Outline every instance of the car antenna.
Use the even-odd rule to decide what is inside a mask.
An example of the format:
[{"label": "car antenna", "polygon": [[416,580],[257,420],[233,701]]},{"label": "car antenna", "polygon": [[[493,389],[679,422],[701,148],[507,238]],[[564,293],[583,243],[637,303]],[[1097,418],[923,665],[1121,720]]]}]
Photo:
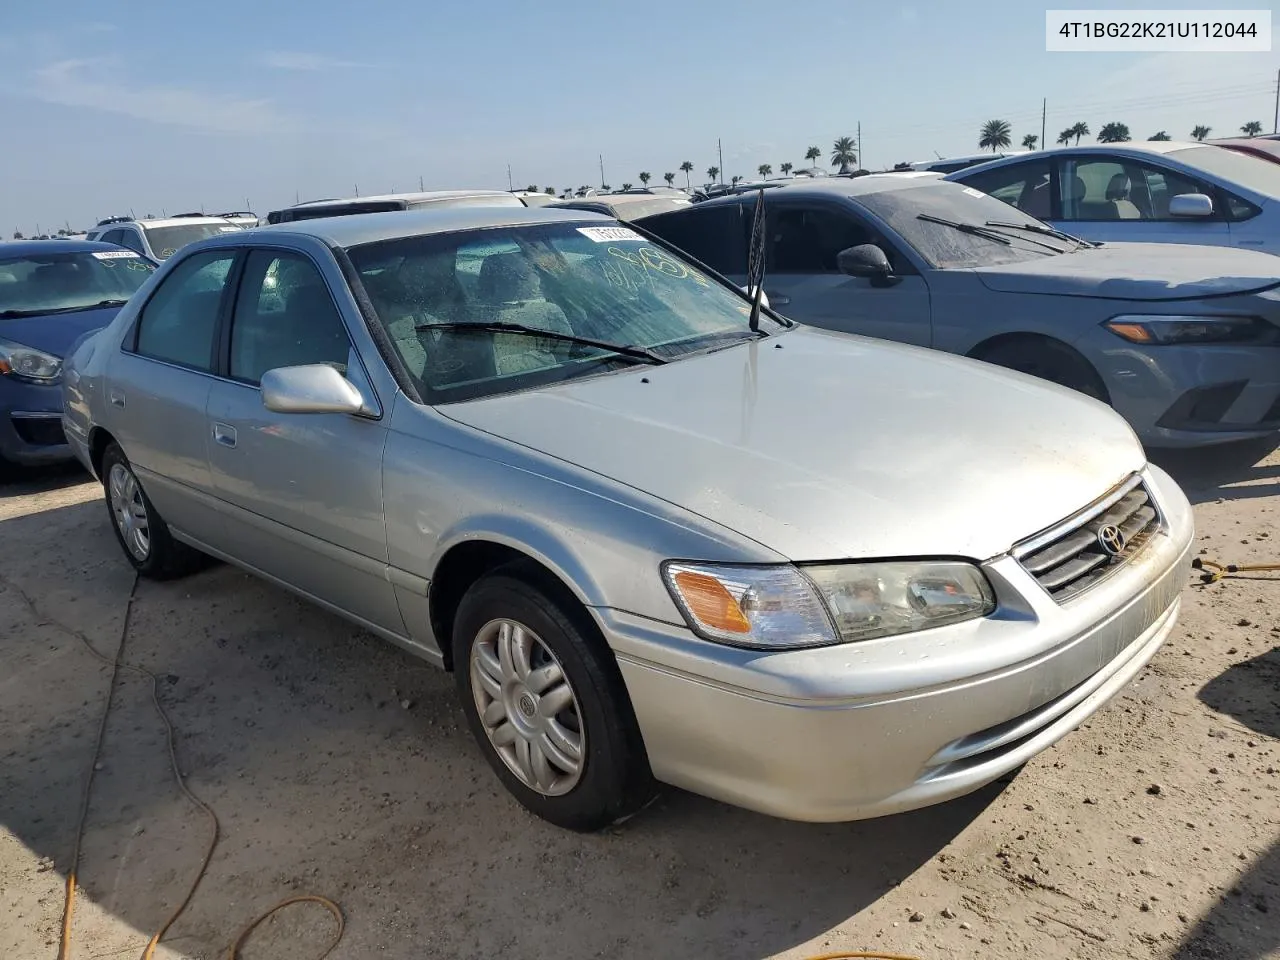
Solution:
[{"label": "car antenna", "polygon": [[749,319],[749,327],[753,334],[758,332],[765,271],[765,208],[764,187],[759,192],[753,219],[748,256],[748,290],[752,297],[752,304]]}]

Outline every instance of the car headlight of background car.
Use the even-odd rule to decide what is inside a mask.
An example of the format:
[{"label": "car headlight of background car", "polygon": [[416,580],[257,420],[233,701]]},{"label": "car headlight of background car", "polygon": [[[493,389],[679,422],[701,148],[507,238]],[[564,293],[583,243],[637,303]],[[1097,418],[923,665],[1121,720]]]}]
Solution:
[{"label": "car headlight of background car", "polygon": [[0,374],[24,381],[45,384],[55,383],[61,378],[62,362],[60,358],[40,350],[10,341],[0,339]]},{"label": "car headlight of background car", "polygon": [[737,646],[767,649],[787,649],[820,646],[903,634],[985,616],[995,609],[994,593],[984,574],[973,564],[951,561],[899,561],[795,566],[791,565],[741,566],[670,561],[663,565],[663,579],[692,630],[705,639]]},{"label": "car headlight of background car", "polygon": [[1278,341],[1277,328],[1259,317],[1242,316],[1145,315],[1144,314],[1114,316],[1103,325],[1111,332],[1132,343],[1152,345],[1234,343],[1273,343]]}]

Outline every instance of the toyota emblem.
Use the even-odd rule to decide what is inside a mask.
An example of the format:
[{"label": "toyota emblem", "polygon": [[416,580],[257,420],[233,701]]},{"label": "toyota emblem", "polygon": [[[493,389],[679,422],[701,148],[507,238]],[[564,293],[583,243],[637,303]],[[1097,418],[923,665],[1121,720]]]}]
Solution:
[{"label": "toyota emblem", "polygon": [[1107,524],[1100,528],[1096,535],[1097,543],[1108,556],[1115,557],[1122,553],[1126,545],[1125,535],[1119,527],[1113,524]]}]

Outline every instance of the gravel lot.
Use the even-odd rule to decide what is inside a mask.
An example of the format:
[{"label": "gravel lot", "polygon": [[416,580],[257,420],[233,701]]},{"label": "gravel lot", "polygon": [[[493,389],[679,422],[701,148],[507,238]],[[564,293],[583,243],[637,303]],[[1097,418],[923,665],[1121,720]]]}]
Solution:
[{"label": "gravel lot", "polygon": [[[225,565],[174,584],[140,583],[124,656],[160,676],[159,695],[178,730],[178,758],[193,790],[216,810],[222,831],[208,874],[157,957],[221,958],[240,926],[285,896],[313,891],[341,902],[349,925],[334,958],[786,958],[839,950],[874,950],[934,958],[1231,958],[1280,957],[1280,581],[1255,578],[1202,587],[1189,572],[1181,625],[1147,671],[1100,715],[1009,780],[949,805],[873,822],[816,826],[775,821],[673,790],[626,827],[590,837],[565,833],[534,819],[506,797],[468,736],[447,677],[338,620]],[[98,487],[74,471],[58,471],[0,490],[0,657],[0,958],[55,957],[75,823],[109,675],[66,626],[111,654],[120,632],[132,576],[111,534]],[[117,685],[83,845],[73,958],[134,957],[180,899],[209,841],[209,822],[181,796],[169,774],[163,728],[152,709],[149,682],[124,674]],[[1255,447],[1162,458],[1195,501],[1201,549],[1238,563],[1280,561],[1280,455]],[[244,952],[245,959],[311,960],[326,942],[333,923],[319,906],[300,904],[260,928]]]}]

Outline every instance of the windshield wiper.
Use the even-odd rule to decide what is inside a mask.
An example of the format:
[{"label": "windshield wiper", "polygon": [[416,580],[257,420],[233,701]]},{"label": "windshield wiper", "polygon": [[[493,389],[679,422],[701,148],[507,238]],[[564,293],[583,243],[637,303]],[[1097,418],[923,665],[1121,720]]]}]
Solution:
[{"label": "windshield wiper", "polygon": [[32,309],[9,309],[0,311],[0,319],[13,319],[37,316],[47,316],[94,309],[125,305],[128,300],[120,299],[109,299],[95,303],[63,307]]},{"label": "windshield wiper", "polygon": [[635,361],[650,364],[666,364],[668,360],[647,348],[610,342],[557,331],[547,330],[516,323],[498,322],[471,323],[463,322],[431,322],[414,325],[416,331],[437,330],[470,331],[520,334],[551,339],[603,349]]},{"label": "windshield wiper", "polygon": [[1092,242],[1044,225],[998,221],[986,221],[986,226],[1023,230],[1068,241],[1087,248],[1094,248],[1102,245],[1100,243]]},{"label": "windshield wiper", "polygon": [[977,236],[1008,246],[1012,246],[1012,241],[1007,237],[978,225],[948,220],[923,213],[917,214],[917,219],[950,227],[965,233]]}]

